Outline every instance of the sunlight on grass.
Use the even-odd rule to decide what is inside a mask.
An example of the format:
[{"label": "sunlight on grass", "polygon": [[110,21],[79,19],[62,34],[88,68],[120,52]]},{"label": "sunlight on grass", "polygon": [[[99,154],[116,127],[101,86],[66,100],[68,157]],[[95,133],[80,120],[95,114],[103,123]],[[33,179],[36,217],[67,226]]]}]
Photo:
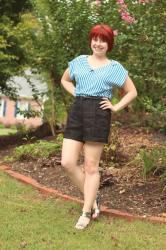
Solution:
[{"label": "sunlight on grass", "polygon": [[16,129],[4,128],[0,128],[0,136],[5,135],[15,134],[17,131]]},{"label": "sunlight on grass", "polygon": [[166,242],[165,238],[166,226],[162,224],[155,224],[139,222],[128,222],[125,220],[108,218],[104,216],[101,216],[99,222],[92,222],[86,231],[78,231],[74,229],[74,225],[78,217],[81,210],[80,206],[72,202],[67,202],[54,198],[45,196],[34,190],[30,186],[26,186],[1,173],[0,174],[0,198],[1,202],[0,209],[0,219],[1,223],[0,230],[0,250],[17,250],[22,248],[32,250],[87,250],[98,249],[107,250],[114,250],[118,249],[123,250],[160,250],[165,249]]}]

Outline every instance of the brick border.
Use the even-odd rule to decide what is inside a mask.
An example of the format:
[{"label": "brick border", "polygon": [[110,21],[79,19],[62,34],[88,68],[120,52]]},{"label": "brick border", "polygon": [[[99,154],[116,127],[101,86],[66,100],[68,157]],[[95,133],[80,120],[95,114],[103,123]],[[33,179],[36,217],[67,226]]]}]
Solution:
[{"label": "brick border", "polygon": [[[53,195],[60,198],[67,200],[76,202],[80,204],[83,204],[83,201],[75,197],[72,197],[68,195],[65,195],[59,191],[54,189],[43,186],[37,182],[37,181],[29,177],[23,175],[12,170],[11,171],[11,167],[6,165],[0,165],[0,170],[6,173],[12,177],[26,184],[28,184],[32,186],[37,189],[43,193]],[[106,215],[111,217],[115,217],[124,218],[130,221],[135,220],[141,220],[148,221],[156,223],[165,223],[166,225],[166,218],[162,217],[152,216],[140,216],[134,215],[121,211],[113,209],[109,209],[109,208],[105,206],[101,206],[101,212]]]}]

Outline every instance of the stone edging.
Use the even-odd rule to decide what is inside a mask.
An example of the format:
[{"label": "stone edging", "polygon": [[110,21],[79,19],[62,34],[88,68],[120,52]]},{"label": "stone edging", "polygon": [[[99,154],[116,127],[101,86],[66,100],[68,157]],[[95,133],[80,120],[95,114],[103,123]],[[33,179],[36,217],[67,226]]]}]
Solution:
[{"label": "stone edging", "polygon": [[[83,204],[83,201],[75,197],[70,197],[72,196],[62,194],[62,193],[57,190],[43,186],[40,184],[35,180],[29,177],[23,175],[12,170],[11,169],[9,166],[5,165],[0,165],[0,170],[3,171],[9,175],[20,181],[30,185],[34,187],[40,191],[47,194],[54,195],[63,199],[76,202],[80,204]],[[142,220],[146,221],[162,223],[166,223],[166,218],[162,217],[152,216],[141,216],[133,215],[128,213],[113,209],[109,209],[109,208],[105,206],[101,206],[101,210],[102,214],[113,217],[118,217],[127,219],[131,221],[132,220]]]}]

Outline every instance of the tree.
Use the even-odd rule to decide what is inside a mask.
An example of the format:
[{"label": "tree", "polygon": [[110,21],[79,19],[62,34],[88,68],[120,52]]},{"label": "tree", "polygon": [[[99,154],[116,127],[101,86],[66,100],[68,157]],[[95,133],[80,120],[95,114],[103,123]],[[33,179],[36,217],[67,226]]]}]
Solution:
[{"label": "tree", "polygon": [[165,65],[164,61],[166,56],[166,46],[164,42],[165,36],[165,15],[164,2],[162,1],[149,0],[129,1],[119,0],[115,1],[109,0],[111,1],[101,1],[100,9],[98,7],[98,12],[101,18],[99,22],[105,22],[110,24],[118,32],[118,36],[116,38],[116,45],[111,56],[116,58],[126,66],[136,85],[138,90],[137,104],[139,102],[143,109],[146,104],[148,99],[154,106],[161,102],[161,100],[166,94],[166,86],[165,77],[166,79]]},{"label": "tree", "polygon": [[[3,51],[1,56],[5,58],[0,69],[2,73],[3,79],[7,79],[17,71],[24,68],[25,62],[34,70],[43,77],[48,84],[49,107],[51,107],[51,117],[50,122],[53,133],[55,134],[54,127],[57,119],[56,114],[57,105],[62,104],[62,100],[66,104],[66,98],[70,97],[60,89],[60,79],[63,72],[67,66],[67,62],[78,55],[83,54],[89,54],[90,50],[88,46],[87,36],[90,29],[94,24],[101,23],[108,23],[116,31],[115,46],[110,56],[113,59],[120,61],[129,71],[137,87],[139,95],[138,100],[143,107],[147,98],[150,99],[152,104],[155,105],[164,97],[166,88],[165,81],[164,60],[166,51],[164,41],[164,29],[165,25],[164,20],[164,5],[162,1],[148,1],[138,0],[133,1],[115,0],[91,1],[75,0],[71,1],[67,0],[60,0],[56,1],[52,0],[32,0],[33,10],[29,13],[22,14],[16,27],[12,30],[14,23],[7,22],[7,26],[3,26],[4,34],[1,38]],[[5,85],[5,80],[1,82],[1,86]],[[5,34],[5,29],[9,27]]]},{"label": "tree", "polygon": [[[59,81],[61,74],[66,66],[66,62],[77,55],[89,53],[87,41],[87,35],[91,26],[96,23],[107,23],[111,25],[114,30],[118,30],[118,34],[115,42],[115,46],[110,56],[116,59],[123,63],[129,71],[136,84],[139,94],[138,101],[143,102],[145,95],[155,103],[159,102],[161,98],[164,98],[166,91],[164,59],[166,54],[164,39],[165,19],[164,5],[163,1],[147,0],[132,1],[116,0],[90,1],[43,1],[34,0],[36,12],[40,19],[43,27],[47,28],[46,36],[47,36],[47,55],[43,64],[47,65],[49,57],[49,69],[52,68],[56,79]],[[46,47],[43,45],[44,51]]]},{"label": "tree", "polygon": [[[92,21],[89,17],[91,17],[91,11],[89,8],[89,3],[82,1],[44,1],[34,0],[33,3],[35,13],[35,17],[30,14],[22,15],[22,27],[32,27],[24,38],[26,54],[29,61],[29,65],[36,70],[39,75],[40,73],[48,85],[49,107],[51,107],[45,114],[46,119],[49,121],[53,135],[55,135],[55,125],[57,120],[56,115],[56,109],[59,104],[66,103],[65,95],[60,86],[60,80],[62,73],[67,65],[67,61],[71,60],[76,54],[85,53],[87,52],[87,34],[91,25]],[[36,18],[36,25],[32,26],[29,24]],[[77,38],[79,33],[79,39],[75,39]],[[74,20],[72,16],[76,17]],[[81,32],[79,31],[81,26]],[[50,116],[48,115],[50,110]]]},{"label": "tree", "polygon": [[23,70],[23,67],[26,62],[26,59],[23,48],[21,47],[21,43],[18,35],[18,31],[17,27],[20,21],[20,12],[29,10],[31,7],[30,3],[26,0],[20,1],[21,0],[5,1],[1,0],[0,3],[0,31],[1,29],[0,36],[0,50],[1,48],[0,55],[0,92],[4,93],[6,95],[16,98],[15,88],[6,84],[9,79],[13,76],[18,74],[19,72]]}]

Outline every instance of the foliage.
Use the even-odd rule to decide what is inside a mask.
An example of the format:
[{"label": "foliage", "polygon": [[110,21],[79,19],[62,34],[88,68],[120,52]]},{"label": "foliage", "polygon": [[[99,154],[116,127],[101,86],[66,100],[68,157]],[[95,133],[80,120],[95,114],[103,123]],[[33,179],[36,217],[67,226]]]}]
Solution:
[{"label": "foliage", "polygon": [[30,118],[41,117],[42,116],[42,112],[41,111],[33,110],[30,106],[30,109],[28,110],[22,110],[18,108],[17,109],[17,113],[19,113],[19,114],[24,116],[22,117],[29,119]]},{"label": "foliage", "polygon": [[6,0],[0,0],[0,16],[6,16],[10,18],[10,20],[14,21],[14,23],[18,23],[20,20],[20,12],[27,11],[27,10],[31,10],[32,5],[31,7],[30,1],[24,0]]},{"label": "foliage", "polygon": [[137,87],[139,96],[147,96],[152,99],[155,105],[159,101],[165,96],[166,91],[166,87],[165,78],[166,76],[164,59],[166,55],[166,49],[164,41],[165,18],[164,5],[163,1],[152,1],[146,4],[138,4],[137,1],[124,1],[127,5],[129,10],[134,17],[136,22],[130,23],[124,22],[118,14],[118,10],[119,6],[115,3],[115,1],[103,1],[99,9],[100,18],[100,22],[109,23],[114,29],[118,31],[118,35],[116,38],[116,45],[112,53],[112,57],[118,60],[124,64],[128,70]]},{"label": "foliage", "polygon": [[[163,1],[121,1],[115,0],[89,1],[77,0],[79,1],[30,0],[34,9],[30,12],[25,12],[17,18],[17,23],[12,17],[12,7],[4,11],[1,24],[2,36],[0,36],[2,51],[0,55],[2,59],[2,63],[0,67],[1,79],[1,83],[0,88],[8,94],[11,90],[10,86],[6,90],[6,80],[24,69],[25,65],[29,65],[38,74],[42,75],[42,79],[48,84],[48,108],[44,117],[50,121],[50,125],[53,133],[57,119],[57,106],[64,105],[64,110],[67,109],[67,105],[72,99],[60,88],[60,79],[68,61],[81,54],[89,54],[90,50],[88,44],[88,33],[91,27],[97,23],[107,23],[113,27],[117,34],[115,38],[115,45],[113,50],[109,56],[113,59],[120,61],[128,70],[138,90],[138,96],[135,108],[143,109],[147,109],[146,100],[150,100],[151,106],[159,110],[159,106],[163,106],[161,101],[165,96],[166,91],[165,74],[165,65],[164,60],[166,56],[165,41],[165,10]],[[28,1],[22,1],[21,5],[15,6],[17,17],[20,10],[25,10],[24,2],[29,3]],[[10,2],[11,6],[19,0]],[[7,1],[4,7],[8,6]]]},{"label": "foliage", "polygon": [[0,62],[1,60],[0,69],[0,92],[4,93],[4,94],[16,99],[17,95],[16,94],[16,90],[13,85],[6,84],[9,79],[23,71],[23,68],[26,63],[26,58],[24,53],[24,49],[22,48],[20,39],[19,38],[19,30],[18,26],[20,21],[20,12],[25,11],[31,8],[29,1],[25,0],[20,2],[19,0],[7,1],[1,0],[0,15],[0,31],[1,29],[0,36]]},{"label": "foliage", "polygon": [[164,104],[164,102],[160,101],[155,104],[153,103],[152,99],[147,96],[143,97],[140,97],[142,104],[144,105],[145,115],[144,120],[145,118],[145,125],[153,129],[159,130],[165,134],[166,134],[166,112],[165,114],[166,107]]},{"label": "foliage", "polygon": [[157,113],[164,112],[166,107],[162,101],[157,102],[159,103],[154,104],[151,98],[147,96],[140,98],[142,99],[141,101],[144,107],[145,111],[150,112]]},{"label": "foliage", "polygon": [[[58,106],[65,105],[63,110],[67,110],[67,104],[70,99],[60,87],[60,80],[62,73],[67,66],[67,61],[71,60],[75,56],[75,52],[78,54],[85,53],[84,49],[87,48],[87,34],[92,22],[87,18],[91,16],[91,11],[88,7],[89,3],[82,1],[42,1],[34,0],[33,2],[34,13],[27,13],[22,16],[22,22],[20,25],[20,30],[24,30],[24,37],[22,38],[22,42],[27,59],[31,68],[37,72],[35,73],[42,75],[42,79],[47,82],[48,90],[47,94],[48,98],[46,106],[46,110],[43,117],[49,122],[53,135],[56,133],[55,129],[57,121]],[[72,39],[77,36],[81,26],[82,27],[82,31],[79,38],[84,41],[80,43],[79,39]],[[63,12],[63,15],[59,14]]]},{"label": "foliage", "polygon": [[154,130],[158,130],[159,131],[165,135],[166,135],[166,115],[164,113],[160,112],[153,112],[149,113],[146,113],[146,118],[145,116],[144,120],[145,118],[144,123],[146,126],[146,127],[151,128]]},{"label": "foliage", "polygon": [[27,128],[26,128],[25,124],[21,123],[17,123],[16,125],[17,133],[21,134],[25,134],[27,132]]},{"label": "foliage", "polygon": [[15,134],[17,131],[16,129],[12,128],[0,128],[0,136],[9,135]]},{"label": "foliage", "polygon": [[62,141],[62,137],[60,134],[57,138],[56,142],[50,141],[40,140],[35,143],[28,144],[17,147],[15,149],[12,157],[7,157],[4,159],[8,161],[19,160],[26,160],[40,158],[47,158],[51,155],[56,153],[60,150]]},{"label": "foliage", "polygon": [[0,129],[3,128],[5,128],[4,124],[0,124]]},{"label": "foliage", "polygon": [[146,181],[147,175],[148,175],[152,173],[155,175],[159,175],[162,178],[166,178],[166,152],[164,147],[162,148],[156,148],[158,147],[154,148],[153,149],[151,152],[146,152],[146,151],[142,149],[139,154],[141,159],[143,163],[143,167],[142,171],[143,177]]},{"label": "foliage", "polygon": [[[56,100],[63,99],[61,95],[61,91],[58,91],[61,74],[67,66],[67,62],[76,56],[82,54],[88,54],[90,51],[88,47],[88,40],[87,38],[90,27],[95,24],[103,22],[111,25],[118,34],[115,39],[115,46],[110,56],[115,59],[123,63],[129,71],[137,87],[140,97],[150,97],[155,106],[164,96],[166,87],[165,82],[164,60],[165,56],[164,31],[164,18],[163,1],[150,1],[146,4],[128,1],[125,2],[129,11],[133,17],[134,22],[127,22],[122,18],[120,6],[115,0],[104,0],[99,4],[91,3],[91,1],[44,1],[33,0],[33,5],[40,28],[34,37],[35,49],[36,53],[31,53],[38,55],[35,57],[37,67],[40,72],[51,72],[47,74],[53,77],[56,88],[55,96]],[[138,102],[144,107],[143,99],[138,98]],[[160,26],[156,25],[160,22]]]}]

